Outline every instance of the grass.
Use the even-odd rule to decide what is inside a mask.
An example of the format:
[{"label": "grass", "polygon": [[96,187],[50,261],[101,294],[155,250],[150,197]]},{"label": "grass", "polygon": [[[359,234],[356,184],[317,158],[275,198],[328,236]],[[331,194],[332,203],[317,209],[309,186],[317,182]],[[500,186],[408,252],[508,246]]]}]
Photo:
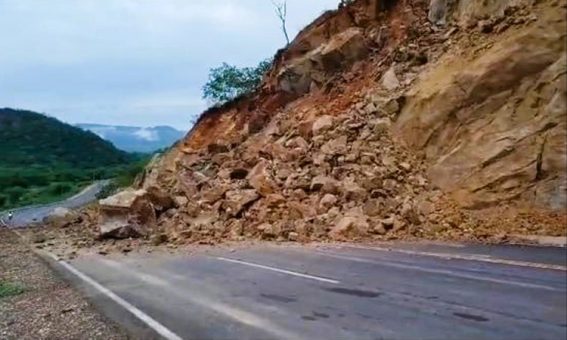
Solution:
[{"label": "grass", "polygon": [[30,205],[43,204],[64,199],[78,192],[89,183],[102,179],[117,178],[149,155],[130,154],[117,149],[109,142],[102,139],[98,136],[44,115],[28,111],[7,109],[0,108],[0,211]]},{"label": "grass", "polygon": [[152,155],[136,155],[136,160],[117,166],[89,169],[70,169],[66,167],[56,167],[48,168],[40,166],[27,168],[21,167],[3,168],[0,163],[0,211],[12,209],[23,206],[50,203],[66,199],[74,195],[96,180],[107,179],[112,179],[112,187],[119,188],[130,186],[138,174],[142,172]]},{"label": "grass", "polygon": [[4,281],[0,281],[0,299],[21,294],[25,291],[24,287],[20,284],[12,283]]},{"label": "grass", "polygon": [[30,205],[41,204],[45,204],[63,200],[68,198],[78,193],[92,182],[87,181],[80,181],[76,182],[54,182],[49,185],[43,186],[30,186],[26,188],[17,187],[7,188],[10,190],[19,189],[16,193],[16,197],[12,197],[13,201],[7,196],[11,193],[10,191],[8,195],[4,194],[2,189],[0,189],[0,210],[5,210]]}]

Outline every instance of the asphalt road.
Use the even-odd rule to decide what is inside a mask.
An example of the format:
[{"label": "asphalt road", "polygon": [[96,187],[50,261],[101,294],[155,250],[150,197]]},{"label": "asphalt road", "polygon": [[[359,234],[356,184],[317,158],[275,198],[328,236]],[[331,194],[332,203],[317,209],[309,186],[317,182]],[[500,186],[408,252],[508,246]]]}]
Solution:
[{"label": "asphalt road", "polygon": [[71,209],[79,208],[97,199],[96,196],[104,186],[108,184],[108,180],[104,180],[96,182],[89,186],[79,193],[72,197],[66,200],[45,205],[25,207],[12,210],[14,214],[11,222],[7,220],[6,212],[1,217],[8,226],[14,228],[23,227],[31,223],[43,221],[41,220],[47,216],[56,208],[61,207]]},{"label": "asphalt road", "polygon": [[[323,246],[315,247],[260,245],[235,250],[214,248],[185,255],[174,255],[159,252],[109,256],[93,255],[79,257],[69,264],[147,316],[169,332],[171,339],[475,339],[567,339],[567,285],[565,248],[491,247],[410,246],[399,244],[390,249],[355,246]],[[152,338],[152,331],[128,321],[127,312],[119,313],[120,308],[108,303],[105,308],[112,319],[126,325],[140,338]],[[94,302],[106,299],[100,290],[89,290]]]}]

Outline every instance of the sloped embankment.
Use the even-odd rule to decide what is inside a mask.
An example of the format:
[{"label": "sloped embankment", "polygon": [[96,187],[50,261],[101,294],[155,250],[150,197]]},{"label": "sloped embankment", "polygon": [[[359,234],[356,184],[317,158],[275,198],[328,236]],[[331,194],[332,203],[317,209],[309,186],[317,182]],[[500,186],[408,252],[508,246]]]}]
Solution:
[{"label": "sloped embankment", "polygon": [[566,172],[565,31],[565,1],[501,1],[496,4],[457,0],[440,12],[444,17],[433,18],[440,27],[428,21],[429,3],[424,1],[358,1],[326,14],[304,29],[287,49],[280,51],[258,92],[205,112],[180,144],[149,167],[137,191],[129,191],[101,204],[101,220],[91,222],[94,229],[99,223],[108,235],[116,236],[126,229],[129,235],[156,234],[159,241],[183,242],[254,238],[300,241],[402,237],[502,239],[516,233],[565,235]]}]

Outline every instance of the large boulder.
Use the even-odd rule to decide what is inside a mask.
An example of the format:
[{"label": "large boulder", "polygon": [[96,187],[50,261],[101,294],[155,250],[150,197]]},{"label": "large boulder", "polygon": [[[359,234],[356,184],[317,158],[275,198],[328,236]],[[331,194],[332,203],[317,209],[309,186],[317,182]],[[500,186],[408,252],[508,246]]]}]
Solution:
[{"label": "large boulder", "polygon": [[274,193],[277,187],[270,173],[269,168],[269,164],[267,160],[262,159],[250,172],[247,177],[250,184],[257,192],[263,196],[267,196],[270,194]]},{"label": "large boulder", "polygon": [[99,229],[99,236],[102,238],[121,238],[138,237],[147,235],[150,229],[155,226],[157,218],[155,209],[146,190],[140,190],[128,189],[115,195],[99,201],[100,206]]},{"label": "large boulder", "polygon": [[328,235],[333,239],[338,240],[352,237],[363,236],[367,234],[369,230],[370,226],[367,220],[367,217],[362,215],[353,215],[349,216],[344,216],[338,219]]},{"label": "large boulder", "polygon": [[253,189],[249,189],[247,190],[235,190],[227,191],[225,195],[225,199],[223,203],[223,207],[228,214],[232,216],[237,216],[247,207],[252,203],[259,199],[260,195]]},{"label": "large boulder", "polygon": [[355,62],[367,54],[368,50],[362,29],[353,27],[347,29],[340,33],[333,35],[329,41],[320,45],[316,48],[302,56],[292,60],[284,67],[280,71],[278,75],[278,86],[282,91],[298,94],[302,94],[307,92],[312,88],[312,83],[321,85],[329,75],[338,71],[342,68]]}]

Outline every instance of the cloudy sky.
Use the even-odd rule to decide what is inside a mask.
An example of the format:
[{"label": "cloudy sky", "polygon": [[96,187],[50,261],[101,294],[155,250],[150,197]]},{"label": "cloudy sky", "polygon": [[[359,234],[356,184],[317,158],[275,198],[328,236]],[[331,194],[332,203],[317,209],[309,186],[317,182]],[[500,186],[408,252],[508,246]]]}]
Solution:
[{"label": "cloudy sky", "polygon": [[[206,82],[209,69],[225,62],[242,66],[251,66],[263,59],[271,56],[285,43],[270,0],[0,0],[0,106],[27,109],[49,114],[69,123],[95,123],[144,126],[168,125],[187,130],[192,116],[200,113],[207,105],[201,98],[201,87]],[[288,0],[288,29],[292,36],[326,9],[335,9],[339,0]]]}]

